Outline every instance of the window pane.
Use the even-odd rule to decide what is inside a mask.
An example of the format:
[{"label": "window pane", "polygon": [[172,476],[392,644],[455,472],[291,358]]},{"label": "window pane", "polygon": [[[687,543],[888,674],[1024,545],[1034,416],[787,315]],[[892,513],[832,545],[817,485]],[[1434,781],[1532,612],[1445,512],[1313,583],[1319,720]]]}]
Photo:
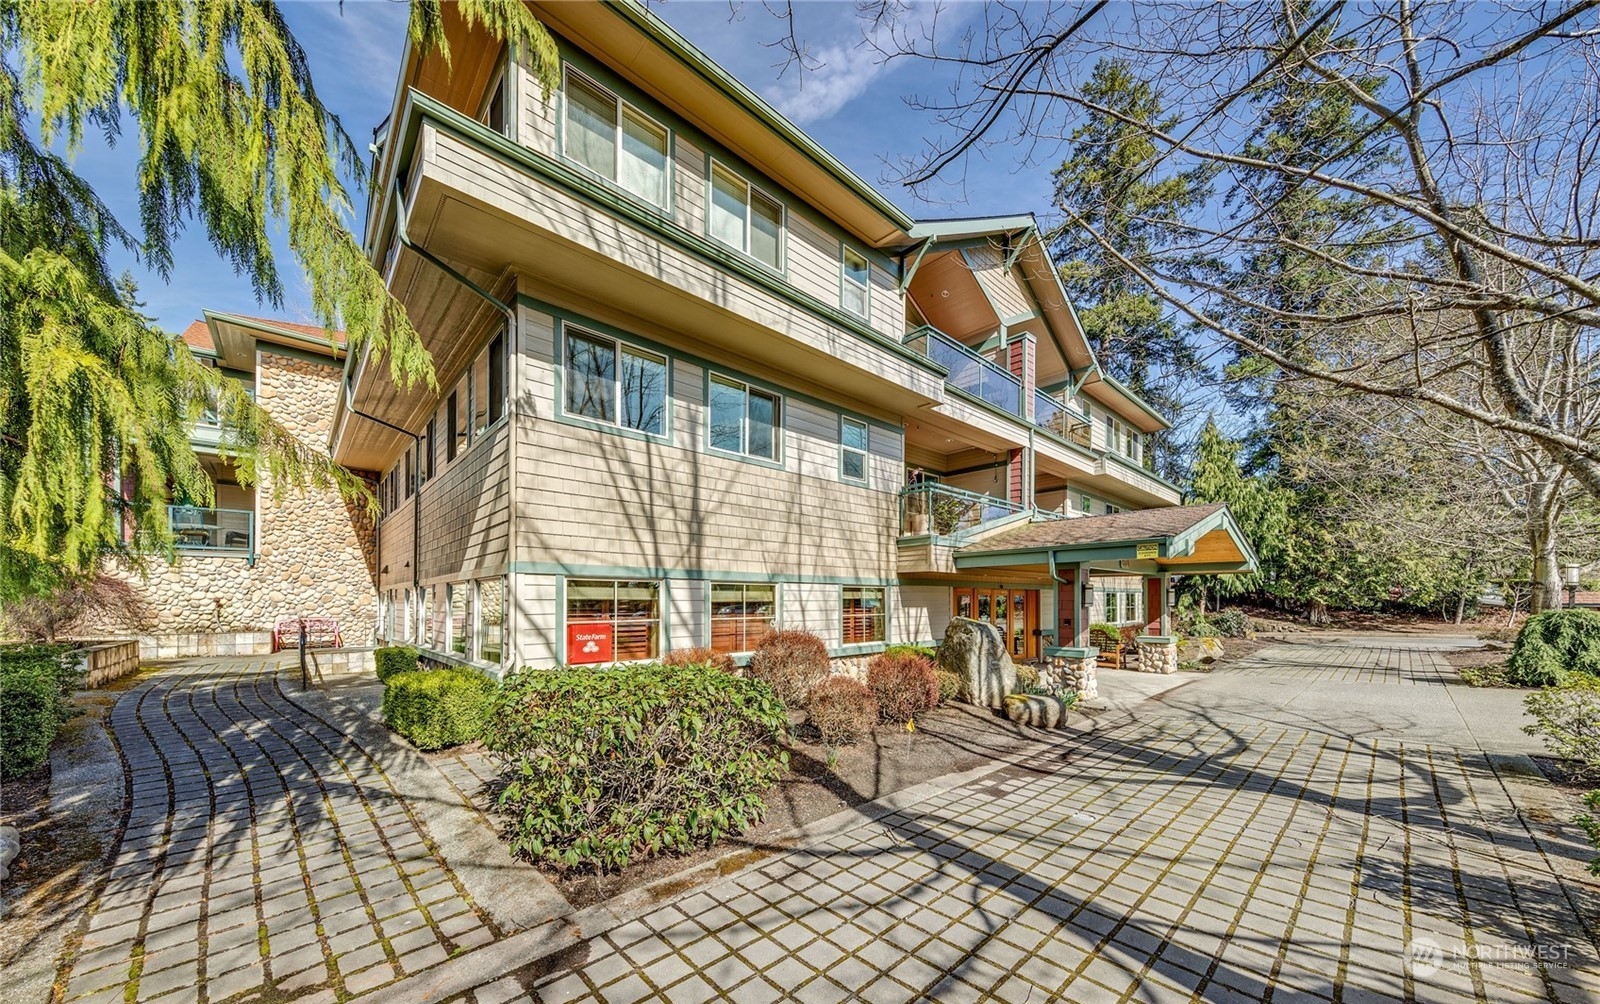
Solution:
[{"label": "window pane", "polygon": [[489,385],[489,351],[487,347],[476,357],[471,371],[472,377],[472,428],[474,437],[483,431],[489,423],[489,402],[491,391]]},{"label": "window pane", "polygon": [[729,383],[719,378],[713,378],[711,383],[710,442],[714,448],[735,452],[743,452],[743,429],[745,406],[745,393],[741,386]]},{"label": "window pane", "polygon": [[845,248],[843,252],[842,306],[862,317],[868,314],[868,292],[869,270],[868,263],[865,257],[851,249]]},{"label": "window pane", "polygon": [[623,114],[622,143],[618,182],[627,190],[659,207],[665,207],[667,203],[667,132],[659,126],[629,109]]},{"label": "window pane", "polygon": [[842,306],[847,310],[864,318],[868,312],[867,292],[866,288],[847,282],[842,286]]},{"label": "window pane", "polygon": [[845,447],[863,451],[867,450],[867,426],[863,423],[848,419],[843,419],[841,425],[841,442]]},{"label": "window pane", "polygon": [[616,153],[617,107],[615,99],[578,76],[569,76],[566,86],[565,152],[571,159],[608,178],[614,178]]},{"label": "window pane", "polygon": [[849,282],[865,287],[868,282],[868,262],[864,256],[849,248],[845,248],[843,254],[844,277]]},{"label": "window pane", "polygon": [[448,586],[450,609],[450,647],[452,652],[459,654],[466,654],[469,640],[468,629],[468,587],[464,582]]},{"label": "window pane", "polygon": [[710,218],[710,233],[712,237],[737,249],[743,250],[746,211],[746,186],[742,180],[715,166],[713,170]]},{"label": "window pane", "polygon": [[782,219],[782,209],[780,205],[757,192],[751,191],[751,214],[750,255],[775,268],[780,267]]},{"label": "window pane", "polygon": [[502,661],[503,650],[504,596],[504,580],[496,578],[481,580],[478,584],[478,659],[497,664]]},{"label": "window pane", "polygon": [[615,349],[612,342],[569,331],[566,337],[566,372],[565,395],[567,412],[607,422],[615,422]]},{"label": "window pane", "polygon": [[778,422],[778,410],[777,399],[773,396],[751,389],[748,394],[749,400],[749,422],[747,451],[750,455],[770,459],[776,459],[776,429]]},{"label": "window pane", "polygon": [[485,122],[489,128],[503,135],[507,133],[505,114],[505,94],[506,80],[503,75],[496,83],[485,113]]},{"label": "window pane", "polygon": [[858,452],[846,450],[843,455],[843,475],[847,478],[855,480],[866,480],[866,469],[865,456]]},{"label": "window pane", "polygon": [[503,331],[492,339],[488,349],[489,357],[488,375],[489,397],[489,423],[497,421],[504,415],[506,398],[506,368],[505,335]]},{"label": "window pane", "polygon": [[610,619],[614,610],[614,583],[607,581],[592,581],[568,580],[566,588],[567,614],[569,620],[583,620]]},{"label": "window pane", "polygon": [[845,644],[852,644],[884,640],[884,592],[883,588],[857,587],[845,587],[843,591],[843,639]]},{"label": "window pane", "polygon": [[658,435],[665,433],[665,418],[667,391],[667,364],[663,358],[622,348],[622,424],[627,427]]}]

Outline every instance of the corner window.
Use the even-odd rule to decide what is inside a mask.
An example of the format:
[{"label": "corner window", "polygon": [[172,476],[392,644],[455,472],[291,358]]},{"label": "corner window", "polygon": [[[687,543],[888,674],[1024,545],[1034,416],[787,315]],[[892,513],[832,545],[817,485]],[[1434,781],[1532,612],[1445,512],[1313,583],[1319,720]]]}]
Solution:
[{"label": "corner window", "polygon": [[709,233],[713,238],[750,256],[775,269],[782,270],[784,211],[781,204],[728,169],[714,162],[712,167],[710,208],[708,218]]},{"label": "corner window", "polygon": [[660,584],[652,581],[566,580],[566,661],[575,665],[658,658],[659,653],[660,607]]},{"label": "corner window", "polygon": [[841,304],[844,309],[864,318],[869,316],[869,264],[866,257],[845,245],[842,249]]},{"label": "corner window", "polygon": [[774,461],[779,459],[779,430],[781,426],[781,398],[732,379],[718,375],[711,378],[709,439],[711,447],[718,450]]},{"label": "corner window", "polygon": [[668,164],[669,132],[660,124],[584,75],[568,68],[564,89],[565,121],[562,147],[567,158],[657,207],[665,208],[668,200]]},{"label": "corner window", "polygon": [[477,582],[477,623],[475,656],[478,660],[498,665],[502,663],[504,654],[505,580],[500,578],[482,579]]},{"label": "corner window", "polygon": [[776,617],[776,585],[770,584],[713,583],[711,587],[710,646],[717,652],[751,652],[774,629]]},{"label": "corner window", "polygon": [[885,589],[881,587],[867,587],[845,586],[842,591],[842,640],[845,645],[885,641]]},{"label": "corner window", "polygon": [[867,467],[868,427],[865,423],[846,417],[841,417],[841,476],[847,480],[864,483],[868,480]]},{"label": "corner window", "polygon": [[474,438],[501,418],[505,411],[505,338],[502,332],[495,335],[475,360],[471,371],[473,407],[472,432]]},{"label": "corner window", "polygon": [[665,434],[668,384],[668,364],[666,358],[609,337],[568,327],[565,332],[564,410],[567,414],[660,436]]}]

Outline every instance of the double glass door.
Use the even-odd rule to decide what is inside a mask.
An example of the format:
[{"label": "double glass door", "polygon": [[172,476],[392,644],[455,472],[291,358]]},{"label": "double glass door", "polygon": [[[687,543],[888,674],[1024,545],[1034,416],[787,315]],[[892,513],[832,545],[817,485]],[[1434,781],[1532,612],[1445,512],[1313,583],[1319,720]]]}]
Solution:
[{"label": "double glass door", "polygon": [[1022,590],[955,588],[952,592],[952,612],[955,616],[986,621],[996,625],[1007,642],[1012,657],[1029,660],[1038,657],[1038,639],[1034,632],[1037,627],[1039,592],[1035,590]]}]

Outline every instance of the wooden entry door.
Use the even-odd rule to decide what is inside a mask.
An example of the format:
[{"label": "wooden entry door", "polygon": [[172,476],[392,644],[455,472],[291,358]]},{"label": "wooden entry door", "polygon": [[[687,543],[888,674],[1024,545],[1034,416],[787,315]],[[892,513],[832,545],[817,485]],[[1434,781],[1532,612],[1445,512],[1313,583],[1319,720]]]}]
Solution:
[{"label": "wooden entry door", "polygon": [[1039,610],[1039,590],[1017,589],[953,588],[952,593],[952,616],[988,621],[998,627],[1013,658],[1030,661],[1039,656],[1038,622]]}]

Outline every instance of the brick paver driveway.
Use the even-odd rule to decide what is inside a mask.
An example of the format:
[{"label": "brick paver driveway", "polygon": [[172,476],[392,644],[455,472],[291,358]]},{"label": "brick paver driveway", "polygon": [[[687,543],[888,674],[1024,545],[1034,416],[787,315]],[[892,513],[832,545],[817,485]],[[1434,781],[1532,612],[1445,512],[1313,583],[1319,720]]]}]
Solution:
[{"label": "brick paver driveway", "polygon": [[274,668],[260,661],[233,660],[167,669],[122,697],[110,721],[125,759],[131,804],[125,836],[66,983],[64,1000],[74,1002],[198,1001],[305,999],[329,1001],[386,983],[444,960],[452,952],[488,943],[500,933],[470,900],[383,769],[338,726],[286,693]]},{"label": "brick paver driveway", "polygon": [[1522,824],[1495,765],[1450,695],[1452,674],[1439,654],[1402,641],[1387,649],[1368,645],[1282,649],[1184,687],[1026,767],[1011,767],[716,885],[592,939],[566,960],[487,982],[463,1000],[608,1001],[1002,1001],[1588,1001],[1600,994],[1596,947],[1575,920],[1576,902]]}]

